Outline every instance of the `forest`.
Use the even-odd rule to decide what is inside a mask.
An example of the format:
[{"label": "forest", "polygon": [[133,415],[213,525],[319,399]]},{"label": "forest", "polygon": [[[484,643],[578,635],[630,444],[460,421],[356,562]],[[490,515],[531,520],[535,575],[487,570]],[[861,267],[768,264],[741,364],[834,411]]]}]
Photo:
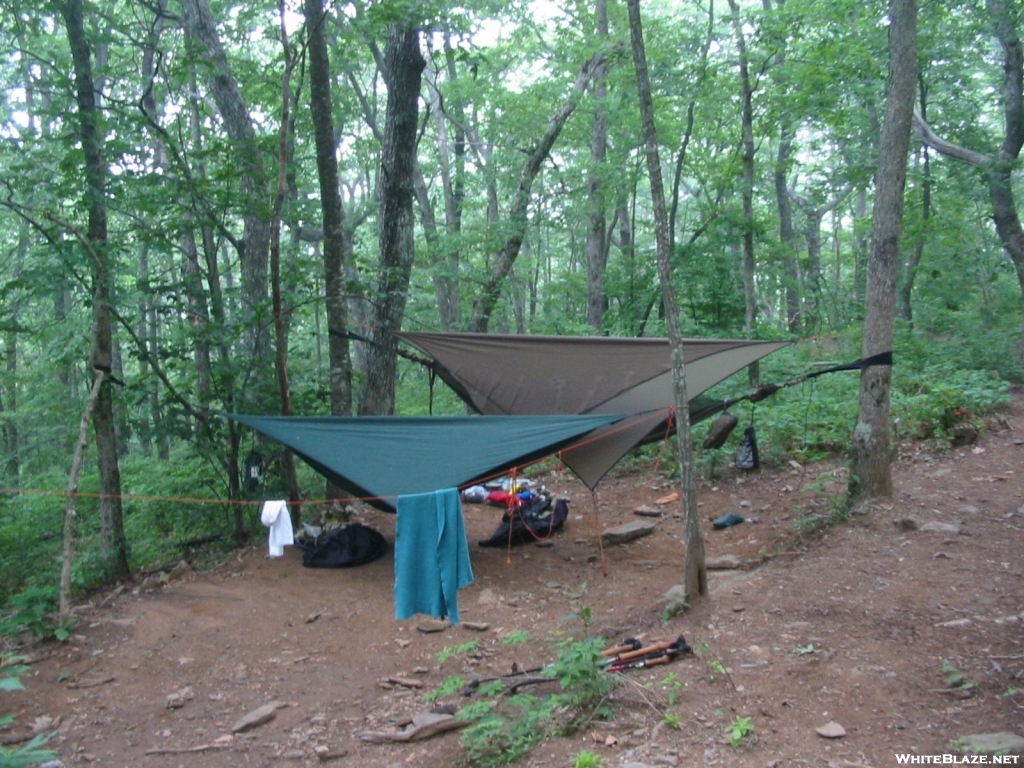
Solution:
[{"label": "forest", "polygon": [[[66,498],[77,440],[88,431],[78,488],[75,557],[68,576],[77,593],[177,559],[197,545],[235,546],[261,534],[252,501],[267,493],[321,500],[332,492],[312,471],[220,416],[224,413],[372,415],[465,412],[457,398],[399,349],[392,332],[401,329],[574,335],[665,336],[667,319],[658,272],[652,193],[626,4],[610,0],[471,0],[464,5],[408,0],[232,2],[197,0],[11,2],[0,10],[4,112],[0,126],[0,491],[0,603],[21,611],[55,606]],[[880,136],[889,83],[890,23],[885,2],[649,0],[641,8],[667,214],[671,269],[684,337],[792,339],[793,348],[764,360],[763,381],[788,379],[818,362],[839,363],[860,358]],[[893,412],[896,438],[940,439],[956,420],[975,418],[1008,401],[1010,387],[1024,376],[1024,237],[1014,196],[1024,132],[1023,8],[1013,0],[957,0],[918,7],[916,101],[899,244]],[[845,455],[857,416],[857,375],[836,373],[756,408],[765,462]],[[265,488],[245,490],[242,463],[256,448],[267,456]],[[725,396],[746,392],[754,374],[742,373],[715,390]]]}]

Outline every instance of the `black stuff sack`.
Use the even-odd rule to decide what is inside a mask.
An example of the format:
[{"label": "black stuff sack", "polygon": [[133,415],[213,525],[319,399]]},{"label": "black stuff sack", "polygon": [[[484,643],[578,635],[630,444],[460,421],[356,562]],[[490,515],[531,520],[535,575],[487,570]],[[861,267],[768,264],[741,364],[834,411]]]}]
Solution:
[{"label": "black stuff sack", "polygon": [[754,470],[760,467],[758,449],[755,430],[753,426],[748,426],[744,431],[739,443],[736,454],[735,465],[737,469],[744,470]]},{"label": "black stuff sack", "polygon": [[499,526],[490,538],[478,542],[478,546],[491,547],[498,547],[521,544],[544,539],[564,526],[568,516],[568,500],[559,498],[551,507],[551,496],[539,495],[536,499],[522,504],[515,508],[506,511]]},{"label": "black stuff sack", "polygon": [[305,543],[296,540],[296,544],[303,552],[303,566],[313,568],[340,568],[351,567],[368,563],[380,558],[387,551],[387,544],[382,534],[371,528],[358,523],[351,523],[345,526],[334,528]]}]

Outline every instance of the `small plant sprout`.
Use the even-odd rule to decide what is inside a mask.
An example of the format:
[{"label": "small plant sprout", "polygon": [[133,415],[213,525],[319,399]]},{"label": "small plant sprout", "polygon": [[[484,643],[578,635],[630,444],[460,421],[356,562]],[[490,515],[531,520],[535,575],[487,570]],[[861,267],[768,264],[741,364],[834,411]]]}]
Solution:
[{"label": "small plant sprout", "polygon": [[725,733],[729,737],[731,746],[735,748],[741,747],[746,739],[754,734],[755,730],[751,718],[737,716],[730,724],[725,727]]},{"label": "small plant sprout", "polygon": [[439,663],[442,664],[453,656],[471,654],[480,644],[480,640],[472,640],[466,643],[454,646],[448,646],[435,655]]},{"label": "small plant sprout", "polygon": [[605,762],[602,757],[594,753],[585,750],[576,754],[573,759],[572,768],[601,768]]},{"label": "small plant sprout", "polygon": [[528,643],[529,643],[532,639],[528,631],[523,630],[509,633],[502,641],[502,643],[509,646]]}]

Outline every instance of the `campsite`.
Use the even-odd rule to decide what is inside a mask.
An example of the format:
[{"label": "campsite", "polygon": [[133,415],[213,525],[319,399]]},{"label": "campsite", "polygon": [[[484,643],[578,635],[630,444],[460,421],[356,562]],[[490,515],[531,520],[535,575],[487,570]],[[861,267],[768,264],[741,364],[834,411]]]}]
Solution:
[{"label": "campsite", "polygon": [[[461,594],[462,621],[489,625],[483,632],[457,627],[426,635],[415,628],[421,619],[393,620],[391,557],[344,571],[303,569],[297,552],[269,561],[263,546],[246,549],[210,570],[191,573],[150,591],[122,590],[97,594],[77,608],[79,627],[67,645],[42,645],[17,702],[18,722],[57,730],[54,743],[66,765],[139,766],[457,766],[463,753],[457,732],[407,744],[373,744],[358,738],[363,731],[399,730],[403,717],[432,708],[422,698],[452,674],[470,679],[551,661],[551,639],[579,625],[564,618],[586,604],[592,611],[591,631],[616,641],[627,635],[667,638],[681,634],[713,655],[683,657],[663,667],[623,672],[611,721],[596,720],[570,737],[548,741],[522,760],[524,766],[568,766],[581,750],[602,756],[606,765],[895,766],[895,754],[942,754],[966,735],[1020,731],[1024,669],[1021,534],[1024,524],[1024,401],[1020,397],[974,447],[937,453],[919,442],[901,444],[897,497],[846,523],[798,536],[794,525],[802,514],[828,514],[831,497],[844,483],[842,466],[831,463],[782,467],[746,475],[728,471],[699,489],[709,559],[734,557],[738,568],[711,572],[712,599],[663,623],[664,595],[680,576],[678,503],[665,504],[653,535],[605,549],[609,576],[603,577],[588,507],[591,493],[567,473],[545,475],[542,482],[570,499],[571,519],[551,547],[523,546],[511,550],[477,548],[474,541],[491,533],[501,510],[471,503],[465,506],[476,581]],[[610,476],[598,493],[602,523],[629,519],[635,506],[656,504],[674,486],[662,476],[627,471]],[[286,703],[272,722],[218,743],[240,717],[271,701]],[[752,736],[733,748],[725,728],[739,717],[751,719]],[[707,519],[735,511],[757,520],[716,532]],[[369,508],[359,516],[390,536],[395,516]],[[957,526],[960,533],[907,529],[907,519]],[[195,753],[145,755],[150,750],[212,745],[223,747]],[[832,720],[846,729],[841,739],[827,740],[814,731]],[[411,679],[422,688],[390,683],[388,678]],[[183,691],[181,706],[169,709],[168,698]],[[475,640],[470,652],[449,652]],[[660,685],[672,674],[680,687]]]},{"label": "campsite", "polygon": [[816,2],[812,0],[339,0],[7,1],[0,6],[0,688],[0,768],[280,766],[642,768],[857,768],[1024,758],[1024,230],[1019,206],[1024,127],[1024,0]]}]

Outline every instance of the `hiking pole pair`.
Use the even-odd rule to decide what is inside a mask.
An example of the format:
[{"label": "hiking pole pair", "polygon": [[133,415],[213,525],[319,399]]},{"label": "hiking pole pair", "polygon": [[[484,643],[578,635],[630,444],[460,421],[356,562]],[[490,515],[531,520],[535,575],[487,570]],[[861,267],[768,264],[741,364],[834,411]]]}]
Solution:
[{"label": "hiking pole pair", "polygon": [[686,642],[684,636],[680,635],[675,641],[655,644],[650,647],[654,650],[642,649],[635,652],[624,654],[607,667],[608,672],[618,672],[633,669],[645,668],[669,663],[679,656],[692,653],[692,649]]},{"label": "hiking pole pair", "polygon": [[[544,665],[526,669],[519,669],[518,664],[514,664],[512,672],[504,675],[480,679],[475,679],[469,682],[461,691],[463,696],[470,696],[483,684],[536,673],[542,671],[552,665]],[[626,638],[621,644],[607,649],[601,652],[602,660],[598,665],[605,666],[614,663],[625,652],[649,651],[651,649],[643,649],[640,641],[634,638]],[[542,678],[547,681],[550,678]]]}]

